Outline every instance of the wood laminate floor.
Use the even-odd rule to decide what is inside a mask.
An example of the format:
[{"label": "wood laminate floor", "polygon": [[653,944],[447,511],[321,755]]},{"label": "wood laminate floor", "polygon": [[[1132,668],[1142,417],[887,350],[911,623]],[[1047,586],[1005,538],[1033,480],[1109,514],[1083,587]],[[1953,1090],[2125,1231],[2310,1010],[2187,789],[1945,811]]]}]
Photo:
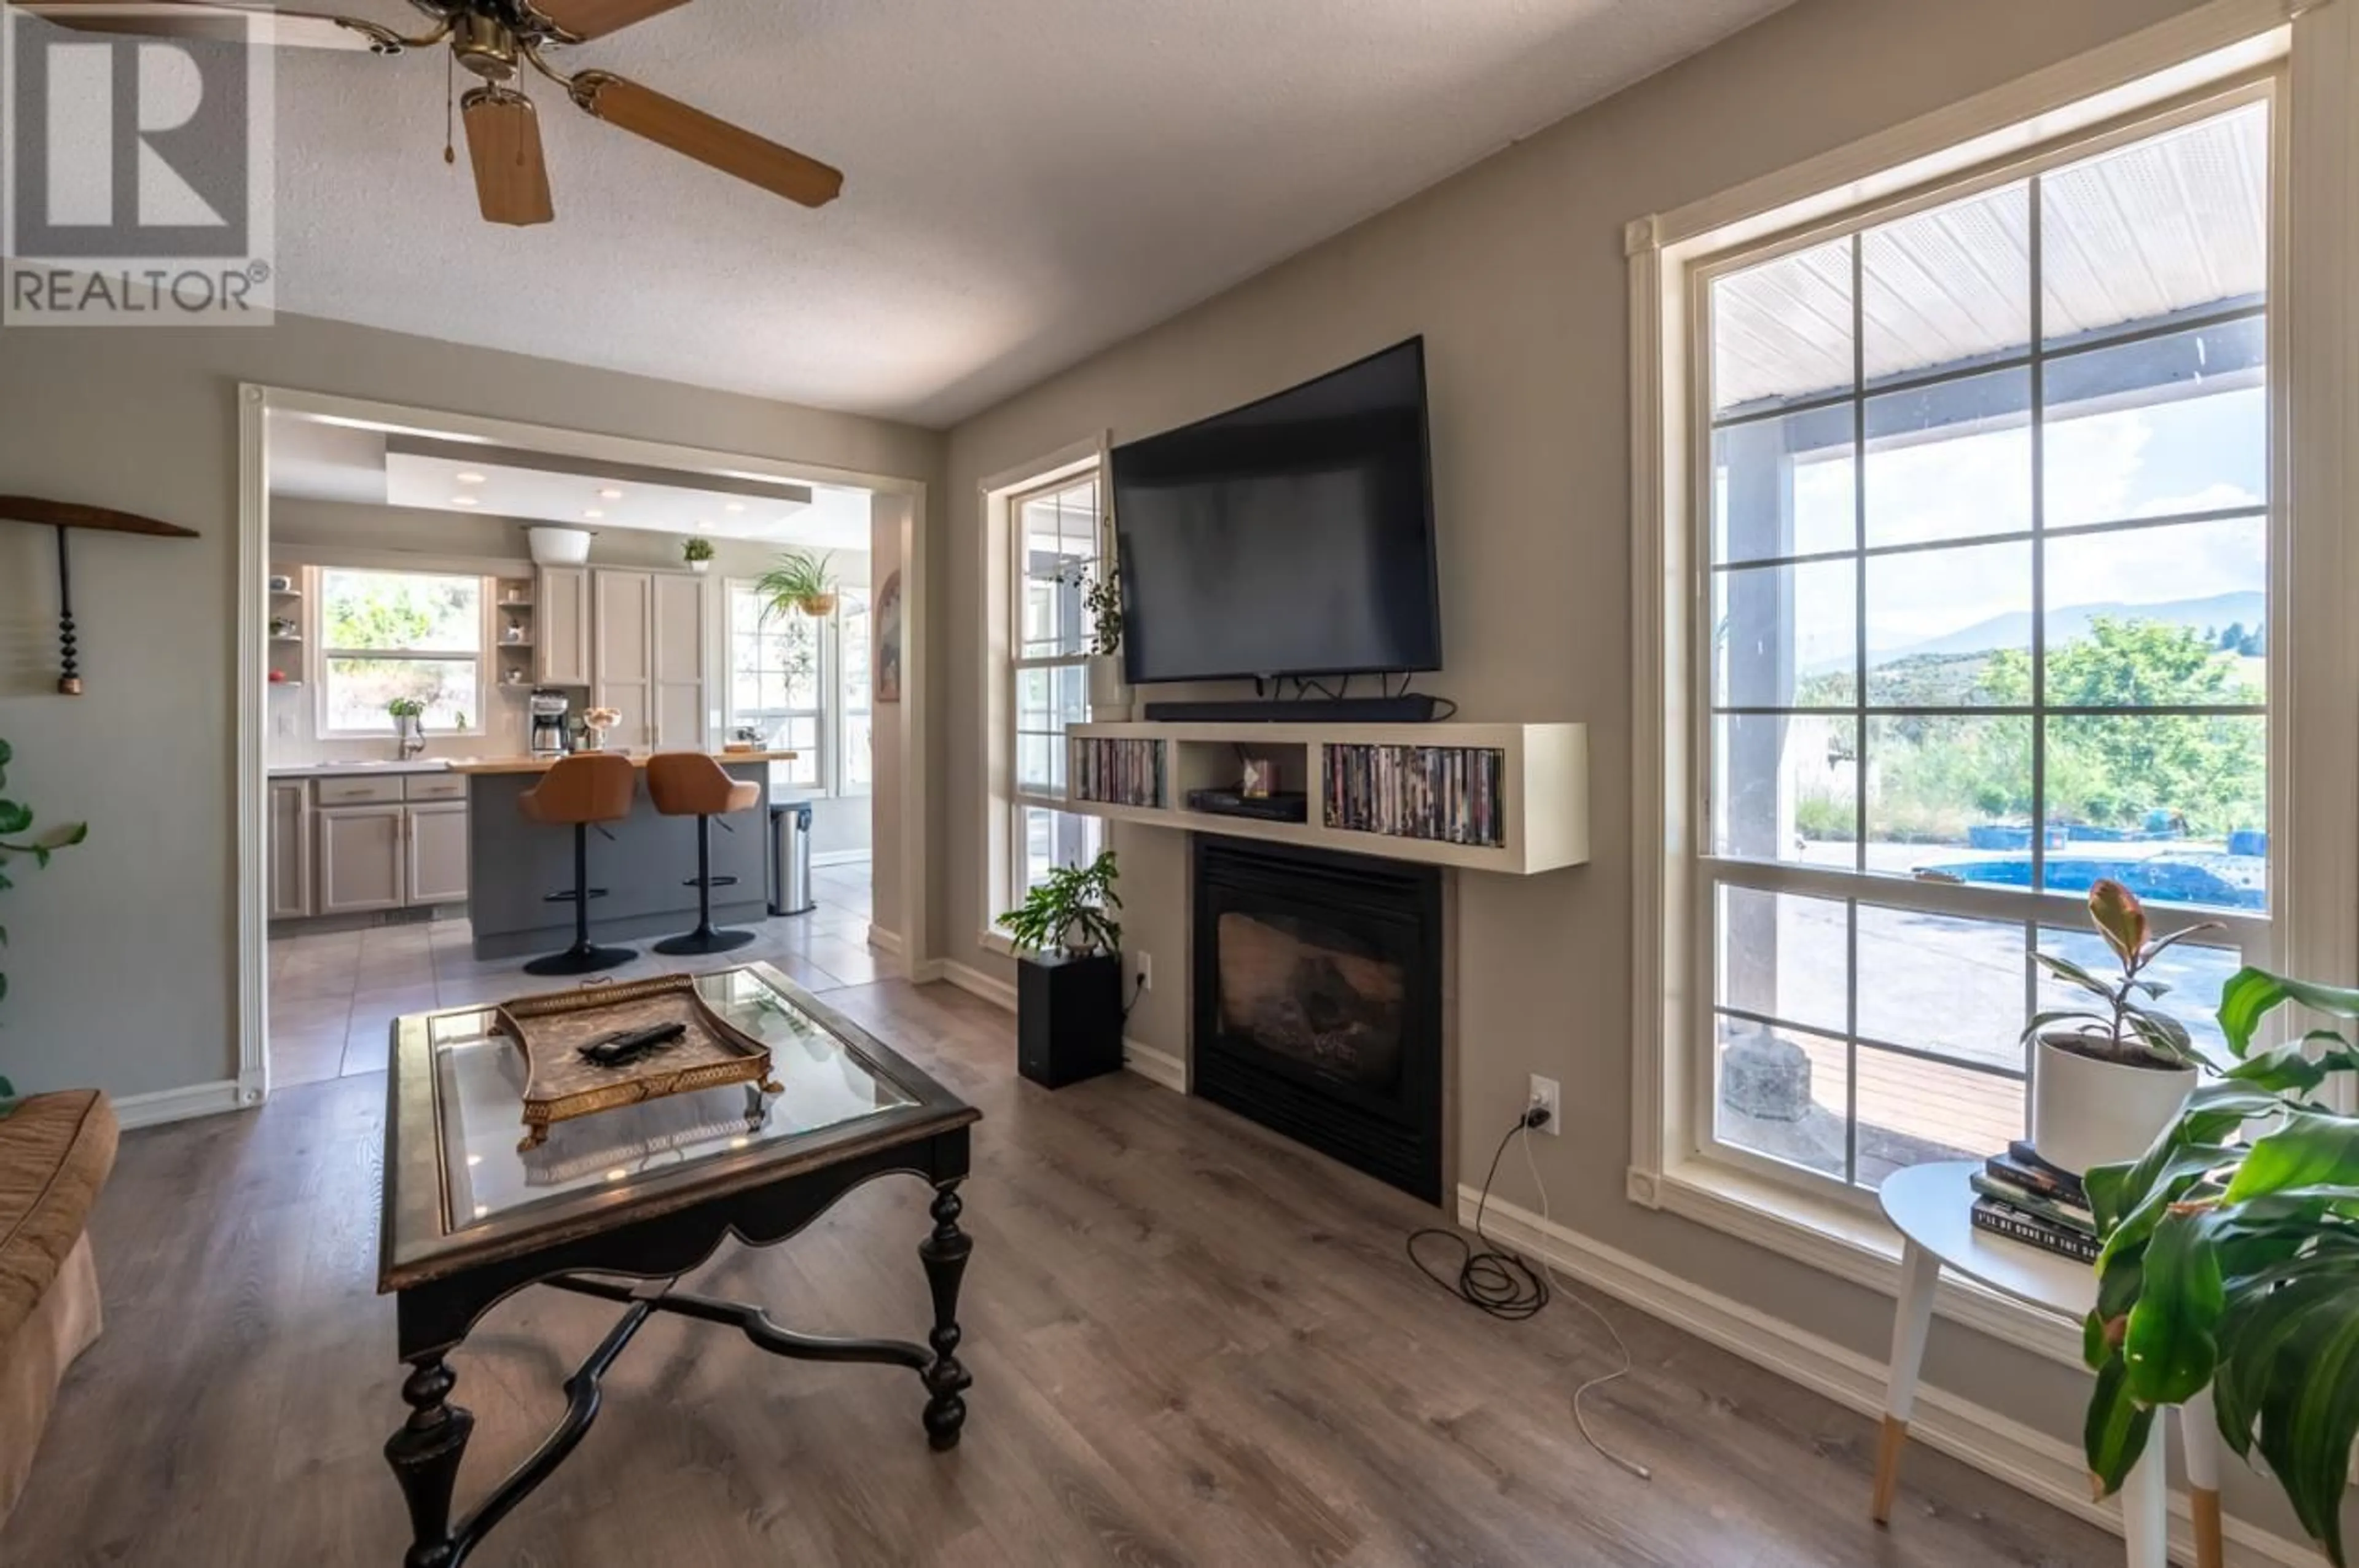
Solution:
[{"label": "wood laminate floor", "polygon": [[[1630,1310],[1606,1305],[1636,1355],[1636,1374],[1591,1397],[1593,1424],[1655,1470],[1651,1484],[1625,1476],[1581,1444],[1568,1405],[1573,1386],[1612,1364],[1595,1325],[1560,1303],[1527,1324],[1496,1323],[1451,1300],[1406,1265],[1400,1238],[1431,1211],[1214,1108],[1123,1074],[1050,1094],[1016,1079],[1009,1017],[957,990],[885,981],[830,997],[983,1108],[965,1220],[977,1243],[963,1300],[971,1415],[961,1449],[937,1456],[924,1444],[918,1379],[897,1369],[781,1363],[723,1331],[658,1315],[607,1379],[603,1411],[572,1460],[489,1537],[481,1565],[957,1564],[1658,1564],[1714,1568],[2118,1563],[2119,1545],[2103,1533],[1928,1451],[1912,1452],[1894,1530],[1866,1520],[1874,1433],[1869,1422]],[[368,1073],[286,1090],[261,1111],[130,1134],[93,1224],[109,1326],[72,1374],[0,1552],[7,1564],[396,1564],[408,1533],[379,1447],[400,1416],[390,1303],[374,1290],[384,1076]],[[886,1180],[858,1192],[798,1239],[764,1252],[728,1247],[695,1281],[708,1292],[765,1302],[790,1327],[919,1337],[927,1314],[914,1246],[927,1228],[918,1184]],[[462,1504],[528,1453],[560,1411],[560,1380],[611,1323],[611,1307],[531,1290],[497,1307],[454,1358],[458,1400],[478,1415]]]}]

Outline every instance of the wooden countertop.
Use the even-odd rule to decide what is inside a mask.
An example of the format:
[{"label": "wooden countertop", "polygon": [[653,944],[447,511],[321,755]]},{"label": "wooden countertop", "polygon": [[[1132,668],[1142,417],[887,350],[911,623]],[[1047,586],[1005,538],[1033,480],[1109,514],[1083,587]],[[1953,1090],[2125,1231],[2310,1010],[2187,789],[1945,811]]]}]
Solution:
[{"label": "wooden countertop", "polygon": [[[523,757],[453,760],[447,764],[449,773],[481,775],[529,774],[547,772],[560,758],[527,756]],[[758,750],[739,752],[715,752],[708,753],[725,766],[793,761],[799,756],[795,751]],[[644,769],[652,753],[633,754],[617,752],[612,754],[624,755],[635,767]]]}]

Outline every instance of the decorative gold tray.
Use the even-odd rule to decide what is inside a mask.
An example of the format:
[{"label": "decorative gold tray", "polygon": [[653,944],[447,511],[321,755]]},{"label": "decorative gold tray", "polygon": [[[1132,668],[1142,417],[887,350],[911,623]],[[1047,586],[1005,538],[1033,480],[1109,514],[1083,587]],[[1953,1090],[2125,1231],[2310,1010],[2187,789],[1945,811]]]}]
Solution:
[{"label": "decorative gold tray", "polygon": [[[769,1046],[729,1024],[704,1002],[691,976],[675,975],[641,981],[608,984],[513,1000],[495,1006],[495,1030],[516,1040],[527,1069],[522,1111],[526,1133],[518,1151],[530,1152],[545,1141],[554,1123],[654,1099],[740,1082],[758,1085],[762,1093],[781,1092],[772,1076]],[[670,1046],[623,1067],[601,1067],[580,1057],[576,1048],[618,1031],[677,1022],[688,1032]]]}]

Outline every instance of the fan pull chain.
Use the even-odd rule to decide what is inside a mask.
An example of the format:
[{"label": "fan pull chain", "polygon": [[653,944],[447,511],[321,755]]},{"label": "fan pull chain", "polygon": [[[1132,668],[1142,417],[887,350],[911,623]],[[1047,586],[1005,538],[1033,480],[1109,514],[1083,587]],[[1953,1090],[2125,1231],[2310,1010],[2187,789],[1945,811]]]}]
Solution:
[{"label": "fan pull chain", "polygon": [[455,53],[446,50],[446,142],[444,156],[446,166],[455,164]]}]

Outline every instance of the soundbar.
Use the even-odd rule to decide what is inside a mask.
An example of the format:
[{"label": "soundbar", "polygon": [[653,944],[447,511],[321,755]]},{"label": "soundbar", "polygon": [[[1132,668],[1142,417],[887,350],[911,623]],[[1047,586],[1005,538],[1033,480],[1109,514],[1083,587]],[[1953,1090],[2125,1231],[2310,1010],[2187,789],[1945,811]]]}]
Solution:
[{"label": "soundbar", "polygon": [[1355,724],[1360,723],[1423,723],[1436,720],[1442,699],[1434,696],[1413,694],[1397,697],[1369,698],[1147,702],[1143,716],[1149,722]]}]

